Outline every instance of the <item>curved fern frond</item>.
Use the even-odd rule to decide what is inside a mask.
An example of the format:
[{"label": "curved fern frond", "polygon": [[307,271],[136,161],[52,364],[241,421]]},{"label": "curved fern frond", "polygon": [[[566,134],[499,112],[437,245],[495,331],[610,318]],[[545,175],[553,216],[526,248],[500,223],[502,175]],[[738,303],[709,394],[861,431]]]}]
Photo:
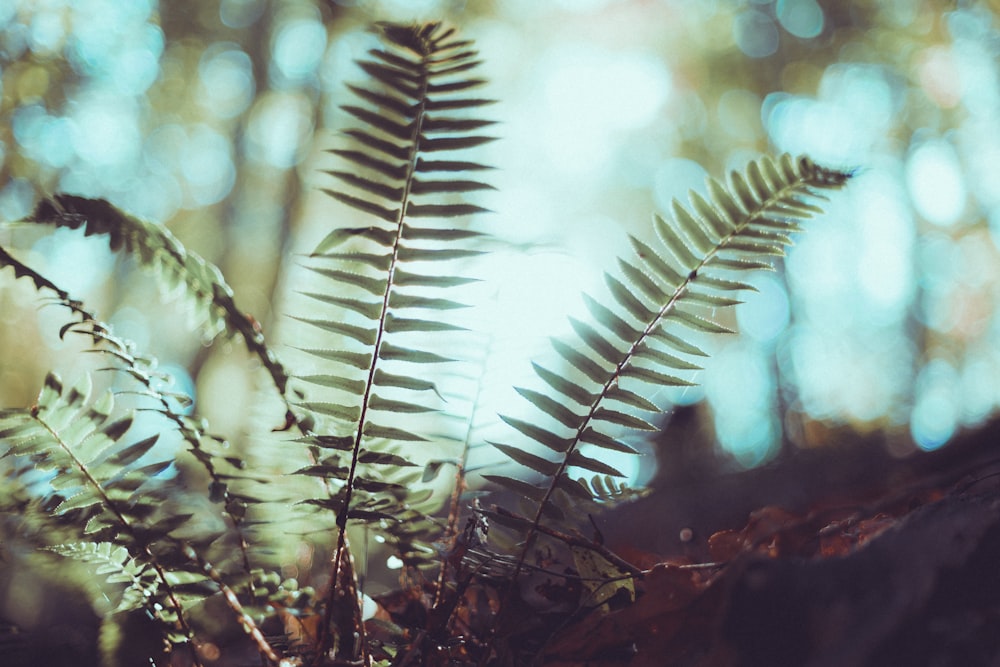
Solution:
[{"label": "curved fern frond", "polygon": [[66,306],[71,308],[78,303],[72,300],[68,292],[64,290],[30,267],[24,264],[8,253],[4,248],[0,247],[0,268],[7,266],[13,270],[15,279],[25,277],[32,281],[35,286],[36,290],[49,290],[55,293],[60,301]]},{"label": "curved fern frond", "polygon": [[[455,39],[453,31],[434,23],[411,26],[380,24],[383,47],[373,49],[358,64],[376,85],[350,87],[362,103],[342,105],[342,109],[362,125],[343,132],[354,145],[330,150],[350,167],[326,171],[340,186],[324,190],[329,196],[359,213],[364,222],[339,226],[316,246],[309,269],[330,285],[327,290],[304,292],[307,297],[335,310],[331,317],[298,319],[344,342],[334,349],[306,350],[331,368],[326,372],[300,378],[332,395],[329,401],[304,401],[301,406],[322,422],[322,433],[305,438],[317,454],[317,463],[298,471],[327,481],[328,495],[308,502],[334,511],[339,532],[332,582],[338,582],[347,522],[379,520],[391,536],[396,524],[399,543],[413,544],[413,534],[393,521],[396,515],[410,517],[407,486],[383,475],[408,459],[407,448],[432,439],[413,418],[441,410],[436,385],[420,376],[420,366],[455,361],[439,343],[465,330],[446,319],[448,313],[466,306],[451,293],[474,280],[454,275],[453,263],[483,253],[467,244],[485,235],[464,225],[464,218],[487,210],[462,198],[465,194],[493,188],[473,175],[489,168],[463,157],[464,151],[494,140],[480,131],[493,123],[468,114],[491,101],[468,95],[485,81],[469,76],[478,64],[471,42]],[[326,610],[332,614],[336,586],[332,587]],[[329,647],[330,633],[321,639],[321,652]]]},{"label": "curved fern frond", "polygon": [[[732,172],[728,188],[712,178],[708,183],[711,200],[692,192],[690,209],[673,202],[673,225],[656,215],[653,226],[663,246],[658,250],[632,236],[635,258],[618,260],[623,276],[604,275],[613,302],[606,305],[586,295],[584,300],[596,326],[571,318],[577,341],[553,340],[553,347],[571,371],[564,375],[536,364],[534,369],[550,393],[519,389],[520,394],[548,419],[545,425],[505,416],[503,420],[524,436],[557,455],[543,458],[506,444],[497,444],[501,451],[545,480],[543,485],[510,477],[490,476],[492,480],[536,502],[537,512],[528,525],[519,525],[529,545],[545,518],[572,514],[579,503],[608,499],[621,491],[611,480],[624,475],[600,459],[600,452],[635,452],[618,434],[623,430],[651,430],[655,428],[642,415],[660,411],[650,399],[657,387],[692,385],[677,373],[698,368],[696,359],[706,354],[691,338],[691,333],[725,333],[731,331],[708,317],[709,310],[739,303],[731,294],[753,287],[738,279],[740,272],[771,268],[767,258],[781,256],[801,221],[822,211],[814,202],[825,199],[824,192],[843,186],[850,174],[824,169],[804,157],[782,156],[778,161],[765,157],[749,164],[744,173]],[[574,469],[597,475],[592,483],[582,483],[569,476]],[[582,444],[597,453],[583,455]]]},{"label": "curved fern frond", "polygon": [[[133,344],[115,335],[101,322],[85,317],[83,321],[64,328],[64,333],[73,332],[90,336],[104,344],[98,351],[111,355],[118,361],[120,370],[141,386],[139,394],[153,401],[153,410],[166,419],[182,438],[187,447],[187,452],[208,475],[208,497],[210,502],[220,504],[229,525],[230,536],[235,542],[236,550],[223,549],[240,557],[239,567],[248,576],[252,569],[245,517],[248,506],[262,501],[249,494],[237,494],[232,488],[234,484],[248,479],[242,472],[244,462],[240,458],[223,453],[228,444],[222,439],[209,433],[205,421],[185,414],[183,408],[190,404],[191,399],[185,394],[172,393],[163,389],[169,382],[169,378],[155,372],[156,360],[138,355]],[[249,592],[253,595],[254,581],[248,578]]]},{"label": "curved fern frond", "polygon": [[[142,266],[153,269],[168,289],[180,289],[192,300],[205,320],[204,330],[213,337],[225,331],[241,337],[250,352],[259,358],[284,399],[289,375],[268,345],[256,322],[237,307],[232,290],[217,267],[187,248],[164,227],[124,213],[103,199],[92,199],[66,194],[57,194],[40,202],[28,220],[73,229],[83,228],[86,235],[108,234],[110,248],[115,251],[122,249],[132,254]],[[294,420],[290,409],[289,417]]]}]

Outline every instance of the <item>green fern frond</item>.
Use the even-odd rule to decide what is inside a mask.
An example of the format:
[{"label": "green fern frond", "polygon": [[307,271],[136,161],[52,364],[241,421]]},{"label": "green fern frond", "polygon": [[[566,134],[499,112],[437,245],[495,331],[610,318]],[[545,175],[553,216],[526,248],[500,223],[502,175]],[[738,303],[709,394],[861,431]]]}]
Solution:
[{"label": "green fern frond", "polygon": [[14,271],[15,279],[25,277],[32,281],[35,286],[36,290],[49,290],[55,293],[59,299],[69,307],[76,303],[70,299],[69,293],[64,290],[30,267],[24,264],[8,253],[4,248],[0,247],[0,268],[9,267]]},{"label": "green fern frond", "polygon": [[[133,254],[141,265],[154,269],[168,287],[180,287],[202,309],[210,334],[224,330],[242,337],[250,352],[256,355],[270,375],[286,406],[286,422],[307,431],[286,396],[288,375],[252,318],[238,310],[231,289],[215,266],[188,250],[165,228],[125,214],[104,200],[93,200],[71,195],[56,195],[40,202],[32,217],[33,221],[76,229],[83,227],[86,234],[107,234],[112,250],[123,249]],[[153,387],[158,378],[151,371],[156,362],[136,355],[133,346],[119,337],[56,285],[0,249],[0,266],[12,266],[16,277],[29,277],[38,288],[55,291],[58,302],[79,316],[81,320],[65,325],[59,336],[72,332],[91,336],[95,344],[102,343],[102,351],[117,358],[123,370],[142,385],[144,392],[159,404],[159,412],[174,424],[189,447],[189,452],[210,477],[209,495],[213,502],[222,502],[242,560],[241,568],[248,573],[251,568],[248,543],[243,526],[247,505],[260,502],[254,493],[233,493],[233,483],[249,480],[240,472],[242,461],[221,453],[223,443],[208,435],[201,422],[185,415],[171,404],[172,399],[184,403],[189,398],[165,392],[161,386]]]},{"label": "green fern frond", "polygon": [[[163,387],[169,384],[169,378],[155,372],[156,360],[138,355],[130,342],[116,336],[102,323],[86,318],[81,323],[73,325],[65,331],[82,333],[101,341],[104,345],[98,350],[114,357],[120,363],[117,369],[126,374],[141,387],[140,394],[154,402],[153,409],[169,422],[187,445],[187,452],[209,476],[208,497],[211,502],[220,504],[229,524],[230,536],[235,543],[236,550],[226,549],[241,558],[240,567],[248,575],[252,569],[245,517],[247,506],[263,502],[251,494],[238,494],[233,491],[234,484],[250,480],[243,472],[244,463],[240,458],[225,455],[226,442],[209,433],[206,421],[183,413],[191,400],[187,395],[168,392]],[[135,444],[115,456],[114,462],[119,465],[128,465],[142,455]],[[218,535],[212,535],[213,541],[218,539]],[[254,585],[250,579],[251,594]]]},{"label": "green fern frond", "polygon": [[[706,315],[711,309],[738,304],[732,293],[753,287],[737,279],[740,272],[771,267],[766,258],[782,255],[801,222],[822,210],[813,203],[825,199],[824,192],[843,186],[850,175],[817,166],[807,158],[783,156],[776,161],[766,157],[750,163],[744,173],[732,172],[728,188],[715,180],[708,181],[711,200],[692,192],[690,210],[674,201],[672,225],[657,215],[653,226],[663,246],[659,251],[635,237],[631,239],[637,257],[619,260],[622,276],[604,275],[611,298],[609,305],[585,295],[585,303],[596,326],[571,318],[577,342],[554,340],[552,346],[572,371],[565,376],[536,364],[534,369],[550,393],[519,389],[519,393],[549,420],[545,425],[522,419],[502,417],[515,430],[558,456],[543,458],[502,442],[496,446],[515,462],[534,472],[545,482],[541,485],[509,477],[487,476],[492,480],[538,503],[535,517],[525,531],[529,543],[545,516],[572,515],[581,502],[607,499],[620,491],[611,480],[624,476],[600,458],[600,452],[634,452],[618,435],[622,430],[652,430],[656,428],[640,414],[655,414],[660,410],[649,398],[658,387],[691,385],[676,373],[698,369],[695,359],[706,354],[691,338],[692,333],[726,333],[731,331]],[[569,477],[574,468],[597,475],[591,483]],[[588,445],[597,452],[594,456],[582,454],[580,445]]]},{"label": "green fern frond", "polygon": [[[487,166],[464,158],[462,153],[494,139],[479,132],[493,123],[468,114],[490,102],[467,94],[485,82],[469,76],[478,64],[469,42],[453,39],[453,31],[435,23],[415,26],[379,25],[384,47],[373,49],[358,64],[376,86],[350,86],[361,102],[340,107],[362,125],[343,132],[355,146],[330,150],[350,167],[326,171],[340,186],[323,190],[332,198],[361,214],[364,223],[341,226],[331,231],[315,248],[309,269],[329,284],[328,290],[306,292],[306,297],[334,309],[331,316],[298,319],[344,341],[340,348],[310,351],[332,369],[301,378],[331,393],[331,401],[303,401],[300,406],[322,423],[321,432],[305,439],[317,452],[316,463],[298,472],[326,480],[327,496],[310,499],[310,504],[333,510],[340,533],[333,577],[336,582],[348,520],[379,521],[389,540],[408,545],[408,555],[418,554],[412,527],[423,524],[410,515],[414,505],[405,485],[387,479],[384,474],[410,457],[406,448],[433,438],[408,422],[412,416],[440,411],[435,384],[420,377],[421,365],[451,363],[453,356],[427,347],[428,333],[438,339],[466,331],[445,318],[450,312],[466,307],[451,292],[475,280],[455,275],[452,263],[483,254],[467,244],[485,235],[466,226],[462,219],[487,210],[462,198],[468,193],[490,190],[492,186],[467,174],[485,171]],[[324,447],[335,436],[338,453],[329,456]],[[393,458],[379,459],[391,443]],[[392,518],[407,515],[410,528]],[[440,530],[433,521],[427,529]]]},{"label": "green fern frond", "polygon": [[648,495],[649,489],[633,488],[622,482],[613,475],[594,475],[590,478],[577,478],[578,483],[590,493],[596,501],[603,503],[616,503],[625,500],[632,500]]},{"label": "green fern frond", "polygon": [[[169,378],[154,371],[158,364],[156,359],[137,354],[133,343],[114,334],[108,325],[100,321],[79,301],[72,299],[69,293],[0,248],[0,266],[11,266],[17,278],[28,277],[37,289],[53,292],[57,304],[67,309],[77,319],[66,324],[58,331],[61,339],[72,333],[91,339],[96,351],[113,357],[118,364],[105,370],[117,370],[127,375],[141,386],[139,393],[158,404],[154,409],[171,422],[188,446],[188,451],[210,477],[209,497],[212,502],[222,503],[234,537],[244,572],[249,573],[251,569],[248,543],[243,524],[246,505],[259,501],[251,495],[238,496],[230,491],[232,483],[241,479],[242,461],[222,454],[223,443],[219,438],[209,435],[204,421],[184,414],[191,400],[187,395],[170,392],[164,388],[169,385]],[[152,446],[156,439],[134,444],[115,456],[114,462],[124,465],[132,463]],[[76,502],[85,502],[86,495],[81,493]]]},{"label": "green fern frond", "polygon": [[153,269],[168,289],[180,289],[192,300],[205,320],[204,329],[211,337],[225,331],[241,337],[252,354],[256,355],[267,370],[279,392],[285,396],[288,378],[285,369],[269,347],[254,321],[237,307],[233,292],[216,266],[188,249],[165,228],[124,213],[103,199],[92,199],[66,194],[57,194],[40,202],[28,221],[75,229],[83,228],[86,235],[107,234],[111,250],[124,250],[132,254],[142,266]]},{"label": "green fern frond", "polygon": [[[380,487],[378,479],[365,479],[380,451],[378,441],[413,443],[429,440],[429,436],[397,424],[400,417],[438,412],[440,406],[427,392],[437,388],[417,374],[419,365],[453,362],[452,356],[428,348],[416,334],[461,332],[465,330],[442,317],[467,305],[445,293],[474,281],[440,265],[482,254],[464,244],[485,236],[453,221],[486,209],[459,199],[463,193],[492,189],[487,183],[459,175],[488,169],[484,165],[458,157],[464,150],[493,140],[476,132],[491,122],[461,115],[489,102],[464,95],[484,81],[466,76],[477,64],[469,43],[452,40],[452,32],[435,23],[421,26],[380,25],[384,47],[372,50],[358,65],[381,87],[350,86],[363,104],[341,107],[363,126],[345,132],[359,147],[330,150],[352,167],[327,171],[342,187],[325,189],[330,196],[368,218],[367,224],[335,228],[316,246],[309,269],[329,283],[329,291],[308,290],[304,295],[336,310],[334,317],[297,319],[345,341],[342,348],[305,350],[331,367],[329,371],[298,378],[333,394],[330,401],[303,401],[299,406],[326,424],[327,434],[306,436],[305,441],[320,451],[329,445],[331,435],[350,440],[336,440],[351,455],[302,469],[301,474],[326,475],[343,481],[342,491],[314,503],[335,509],[342,526],[350,515],[380,517],[385,513],[372,508],[378,499],[363,489]],[[408,460],[404,452],[383,460],[383,465],[398,465]]]}]

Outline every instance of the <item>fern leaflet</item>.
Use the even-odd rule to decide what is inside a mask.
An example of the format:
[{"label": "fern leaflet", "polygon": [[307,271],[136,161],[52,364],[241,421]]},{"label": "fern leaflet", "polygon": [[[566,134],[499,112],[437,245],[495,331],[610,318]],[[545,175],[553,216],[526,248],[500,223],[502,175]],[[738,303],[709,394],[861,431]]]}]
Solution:
[{"label": "fern leaflet", "polygon": [[[181,288],[192,300],[206,320],[205,329],[213,337],[224,331],[240,336],[250,352],[258,357],[284,399],[289,375],[266,342],[255,321],[237,307],[232,290],[216,266],[189,250],[165,228],[123,213],[105,200],[87,198],[66,194],[57,194],[41,201],[30,218],[34,222],[51,224],[72,229],[84,228],[86,235],[107,234],[111,249],[116,251],[122,249],[133,254],[142,266],[153,268],[169,289]],[[290,422],[298,421],[289,407],[286,417]]]}]

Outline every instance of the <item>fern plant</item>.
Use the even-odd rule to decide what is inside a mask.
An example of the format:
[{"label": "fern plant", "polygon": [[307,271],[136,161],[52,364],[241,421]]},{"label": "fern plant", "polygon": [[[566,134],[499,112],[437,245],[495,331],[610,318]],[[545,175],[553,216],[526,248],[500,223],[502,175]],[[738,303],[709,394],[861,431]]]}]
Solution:
[{"label": "fern plant", "polygon": [[[28,486],[27,469],[47,471],[46,485],[32,487],[31,512],[41,520],[75,528],[75,537],[45,545],[59,555],[86,561],[123,590],[119,610],[143,609],[162,624],[169,646],[188,645],[192,664],[204,664],[199,644],[208,609],[220,599],[265,664],[502,664],[531,660],[541,644],[518,635],[515,613],[530,607],[517,585],[524,572],[553,572],[536,554],[540,538],[569,553],[573,564],[555,575],[578,582],[579,605],[600,614],[619,591],[632,600],[642,571],[577,530],[586,514],[630,496],[607,454],[633,453],[621,430],[653,430],[656,388],[689,384],[684,377],[705,353],[690,334],[729,332],[708,315],[751,287],[744,274],[769,267],[829,191],[844,185],[849,175],[820,167],[804,157],[760,158],[725,183],[709,180],[710,199],[693,193],[690,208],[674,201],[672,220],[653,219],[662,249],[632,237],[635,256],[619,260],[619,273],[606,273],[607,298],[584,297],[594,324],[571,318],[575,339],[551,341],[563,366],[532,365],[547,390],[516,389],[538,412],[532,419],[501,416],[512,434],[541,447],[529,449],[513,439],[491,444],[525,474],[486,471],[484,479],[525,499],[519,507],[463,508],[464,460],[458,467],[453,501],[443,519],[417,482],[440,471],[440,457],[425,451],[440,441],[425,419],[443,407],[439,389],[428,374],[457,360],[443,347],[470,335],[449,314],[465,307],[461,288],[475,281],[453,267],[484,252],[486,235],[473,224],[483,209],[465,196],[492,188],[481,176],[488,168],[469,154],[494,138],[482,133],[491,123],[477,115],[491,100],[476,95],[476,51],[451,30],[434,23],[414,26],[378,25],[384,44],[359,63],[371,82],[350,88],[361,102],[341,107],[361,125],[345,131],[346,143],[329,151],[345,166],[327,171],[337,184],[324,191],[359,216],[332,228],[307,260],[315,281],[302,295],[314,306],[294,316],[324,342],[303,348],[308,368],[288,371],[250,318],[243,314],[218,269],[188,250],[165,229],[123,213],[106,201],[61,194],[42,201],[30,220],[107,236],[112,249],[126,251],[197,305],[205,333],[239,336],[265,369],[285,409],[285,424],[267,445],[297,465],[280,478],[246,465],[167,391],[151,360],[115,334],[63,289],[0,247],[0,260],[71,314],[59,335],[80,334],[111,358],[132,384],[94,396],[89,375],[68,386],[51,373],[33,407],[0,411],[0,444],[14,461],[8,481]],[[403,559],[411,585],[402,594],[422,611],[366,622],[349,528],[364,524]],[[270,554],[276,524],[288,527],[304,524],[330,557],[323,595],[282,578]],[[161,476],[183,462],[157,455],[157,438],[132,434],[135,409],[116,405],[130,394],[141,394],[182,441],[188,489],[178,490]],[[512,530],[507,548],[487,534],[488,519]],[[482,608],[461,610],[476,590]],[[220,504],[225,523],[210,520]],[[382,616],[393,611],[386,597]]]},{"label": "fern plant", "polygon": [[[81,526],[81,537],[90,540],[89,545],[63,545],[55,548],[56,552],[90,561],[103,560],[102,573],[111,574],[111,581],[129,581],[123,602],[126,607],[149,594],[165,601],[166,605],[157,602],[156,615],[177,634],[169,639],[175,642],[191,641],[193,634],[164,562],[173,546],[170,534],[191,517],[184,514],[161,515],[157,510],[165,495],[162,481],[155,478],[173,463],[169,459],[138,464],[159,439],[155,435],[124,447],[113,447],[131,427],[131,416],[111,420],[115,401],[110,391],[91,401],[92,385],[88,376],[69,388],[54,375],[48,376],[36,404],[26,412],[17,410],[0,412],[0,435],[8,445],[7,454],[30,457],[35,470],[53,471],[47,514],[56,518],[69,516]],[[114,561],[118,567],[107,567]]]}]

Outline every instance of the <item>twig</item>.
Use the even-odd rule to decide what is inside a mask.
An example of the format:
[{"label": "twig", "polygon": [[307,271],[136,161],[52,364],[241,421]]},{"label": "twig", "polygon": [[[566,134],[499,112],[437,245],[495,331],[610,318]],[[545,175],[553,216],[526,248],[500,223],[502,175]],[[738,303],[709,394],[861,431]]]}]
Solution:
[{"label": "twig", "polygon": [[217,585],[222,593],[228,605],[236,615],[237,619],[257,645],[260,652],[272,665],[280,664],[280,659],[260,631],[253,619],[246,613],[233,590],[224,583],[220,574],[211,564],[206,561],[189,546],[184,546],[184,552],[187,557],[201,567]]},{"label": "twig", "polygon": [[[613,564],[637,578],[642,578],[644,574],[643,570],[622,558],[603,545],[597,543],[580,535],[574,535],[562,532],[540,524],[535,528],[539,532],[559,540],[569,545],[587,549],[596,552]],[[494,512],[500,515],[518,520],[527,521],[527,518],[496,505]]]}]

